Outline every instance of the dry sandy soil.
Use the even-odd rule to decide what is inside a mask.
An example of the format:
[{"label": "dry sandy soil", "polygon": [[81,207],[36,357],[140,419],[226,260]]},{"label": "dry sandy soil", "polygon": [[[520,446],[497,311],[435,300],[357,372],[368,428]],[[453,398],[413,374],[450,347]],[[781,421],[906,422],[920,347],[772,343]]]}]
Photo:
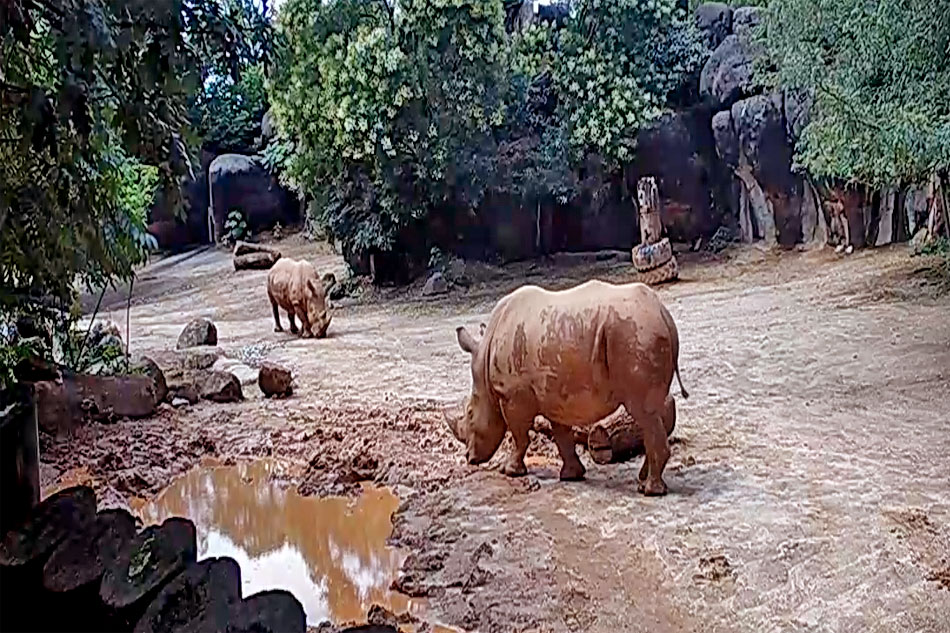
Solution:
[{"label": "dry sandy soil", "polygon": [[[685,257],[681,282],[660,290],[680,329],[682,375],[691,397],[680,401],[673,454],[665,475],[671,494],[659,499],[636,494],[638,461],[598,467],[585,457],[587,481],[558,482],[556,453],[547,438],[534,437],[527,478],[506,479],[494,467],[469,467],[441,421],[441,407],[459,402],[470,387],[467,363],[454,338],[456,324],[476,325],[504,293],[525,282],[560,288],[588,278],[630,280],[629,264],[590,262],[561,267],[544,261],[475,270],[475,284],[440,298],[422,299],[418,287],[369,293],[338,308],[327,340],[305,340],[274,332],[262,272],[234,273],[227,253],[211,250],[163,259],[141,272],[131,310],[132,350],[158,354],[173,347],[183,325],[203,315],[217,323],[220,345],[231,355],[274,360],[294,369],[297,393],[287,400],[252,399],[235,405],[202,404],[143,421],[88,425],[66,440],[42,437],[46,483],[90,478],[106,504],[127,504],[156,492],[203,457],[282,456],[301,465],[293,483],[306,493],[351,492],[354,480],[369,477],[395,488],[402,499],[393,540],[410,552],[399,587],[428,597],[431,614],[444,623],[471,631],[749,631],[947,632],[950,626],[950,301],[914,274],[918,261],[897,247],[840,258],[827,251],[772,253],[745,247],[722,257]],[[285,254],[310,257],[322,272],[344,270],[339,258],[293,236],[279,244]],[[106,313],[125,326],[124,295],[106,296]]]}]

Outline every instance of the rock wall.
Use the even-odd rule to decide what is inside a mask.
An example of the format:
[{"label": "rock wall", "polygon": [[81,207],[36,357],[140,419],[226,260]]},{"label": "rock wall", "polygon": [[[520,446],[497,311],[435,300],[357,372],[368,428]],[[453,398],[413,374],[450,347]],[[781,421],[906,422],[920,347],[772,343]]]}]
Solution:
[{"label": "rock wall", "polygon": [[243,214],[249,230],[253,232],[272,228],[278,222],[285,225],[300,221],[300,205],[296,197],[277,183],[276,179],[254,157],[237,154],[223,154],[212,161],[208,170],[208,183],[210,195],[210,214],[215,242],[219,240],[226,234],[225,224],[230,211],[237,210]]}]

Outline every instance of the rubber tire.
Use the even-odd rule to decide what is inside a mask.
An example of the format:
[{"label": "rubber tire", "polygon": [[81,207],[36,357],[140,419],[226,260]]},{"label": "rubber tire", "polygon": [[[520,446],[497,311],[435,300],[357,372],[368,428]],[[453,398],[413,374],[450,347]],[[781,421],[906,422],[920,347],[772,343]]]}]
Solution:
[{"label": "rubber tire", "polygon": [[669,261],[658,268],[645,272],[638,272],[638,281],[648,285],[655,285],[674,280],[678,278],[678,265],[675,258],[671,258]]},{"label": "rubber tire", "polygon": [[668,238],[664,238],[654,244],[642,244],[633,249],[633,262],[634,266],[638,272],[645,272],[659,268],[669,262],[673,258],[672,248]]}]

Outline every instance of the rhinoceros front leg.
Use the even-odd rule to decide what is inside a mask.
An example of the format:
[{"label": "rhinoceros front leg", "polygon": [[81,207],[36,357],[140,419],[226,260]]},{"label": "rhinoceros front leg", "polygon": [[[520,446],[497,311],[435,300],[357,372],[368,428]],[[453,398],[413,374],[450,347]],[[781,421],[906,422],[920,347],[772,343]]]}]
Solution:
[{"label": "rhinoceros front leg", "polygon": [[562,460],[562,468],[560,474],[560,479],[567,481],[580,480],[584,478],[586,471],[576,452],[573,431],[571,427],[558,424],[552,422],[551,426],[552,430],[552,435]]},{"label": "rhinoceros front leg", "polygon": [[530,441],[528,432],[533,423],[533,413],[535,408],[509,401],[502,404],[502,411],[506,424],[511,432],[515,446],[502,468],[503,473],[511,477],[523,476],[527,474],[527,470],[524,459]]}]

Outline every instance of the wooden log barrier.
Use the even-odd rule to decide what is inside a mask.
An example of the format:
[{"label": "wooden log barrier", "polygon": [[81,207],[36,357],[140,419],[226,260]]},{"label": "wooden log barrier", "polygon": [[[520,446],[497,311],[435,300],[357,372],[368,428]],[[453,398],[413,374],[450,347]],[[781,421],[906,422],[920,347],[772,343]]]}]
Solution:
[{"label": "wooden log barrier", "polygon": [[135,519],[126,510],[106,510],[97,514],[93,521],[70,535],[53,551],[43,569],[42,584],[48,596],[51,614],[54,619],[51,623],[51,630],[87,631],[91,632],[100,631],[108,618],[108,613],[98,598],[101,581],[107,567],[114,564],[121,550],[128,546],[136,534]]},{"label": "wooden log barrier", "polygon": [[241,579],[240,568],[235,560],[224,557],[204,560],[190,565],[164,588],[152,602],[134,628],[135,633],[167,633],[188,631],[198,633],[232,630],[230,626],[241,605]]},{"label": "wooden log barrier", "polygon": [[150,526],[137,535],[119,554],[114,565],[107,567],[100,588],[100,598],[105,606],[112,611],[114,630],[130,631],[163,587],[195,560],[197,551],[195,527],[192,522],[179,518],[169,518],[160,526]]},{"label": "wooden log barrier", "polygon": [[44,564],[56,547],[72,533],[82,529],[95,518],[96,499],[94,492],[89,487],[74,487],[57,492],[41,502],[21,525],[5,534],[0,544],[0,630],[41,630],[53,625],[47,619],[52,615],[47,609],[36,609],[37,600],[43,597],[42,577]]}]

